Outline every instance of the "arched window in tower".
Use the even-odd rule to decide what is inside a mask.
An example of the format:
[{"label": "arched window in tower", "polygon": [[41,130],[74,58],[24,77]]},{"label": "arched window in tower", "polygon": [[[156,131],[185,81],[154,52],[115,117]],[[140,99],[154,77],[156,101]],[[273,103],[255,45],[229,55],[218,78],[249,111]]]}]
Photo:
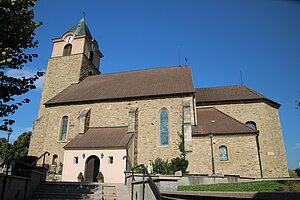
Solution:
[{"label": "arched window in tower", "polygon": [[90,51],[90,55],[89,59],[92,63],[93,61],[94,52],[92,51]]},{"label": "arched window in tower", "polygon": [[252,121],[249,121],[245,123],[246,125],[256,130],[257,129],[256,124],[256,123]]},{"label": "arched window in tower", "polygon": [[68,118],[69,117],[65,116],[62,118],[62,122],[60,135],[59,140],[63,141],[66,140],[67,129],[68,125]]},{"label": "arched window in tower", "polygon": [[165,109],[163,109],[160,113],[160,145],[168,145],[169,143],[169,126],[167,125],[169,125],[168,121],[169,123],[168,111]]},{"label": "arched window in tower", "polygon": [[227,147],[225,146],[220,146],[219,148],[220,160],[223,161],[227,161],[228,159],[228,154]]},{"label": "arched window in tower", "polygon": [[52,165],[57,165],[58,161],[58,155],[56,154],[54,154],[52,158]]},{"label": "arched window in tower", "polygon": [[63,53],[63,56],[66,56],[71,55],[72,47],[72,45],[70,44],[66,44],[68,45],[65,45]]}]

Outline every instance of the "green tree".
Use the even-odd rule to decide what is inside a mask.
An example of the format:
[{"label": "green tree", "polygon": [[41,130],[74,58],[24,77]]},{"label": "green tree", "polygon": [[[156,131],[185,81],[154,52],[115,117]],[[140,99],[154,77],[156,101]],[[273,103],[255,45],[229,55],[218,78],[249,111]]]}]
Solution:
[{"label": "green tree", "polygon": [[37,47],[38,41],[34,39],[36,28],[40,26],[43,22],[34,22],[34,13],[32,8],[36,5],[36,0],[0,0],[0,25],[1,29],[0,34],[0,118],[2,119],[2,123],[0,123],[0,130],[7,130],[9,125],[13,125],[14,121],[8,117],[16,112],[19,106],[23,105],[25,103],[29,103],[30,100],[26,98],[24,100],[16,101],[15,97],[26,93],[30,90],[36,88],[34,83],[39,77],[43,76],[44,72],[37,72],[33,77],[15,77],[7,75],[7,70],[12,69],[22,69],[26,63],[31,62],[38,55],[29,52],[30,49]]},{"label": "green tree", "polygon": [[29,132],[25,132],[19,136],[18,137],[16,141],[14,141],[14,142],[11,149],[10,150],[10,155],[12,155],[14,157],[24,156],[27,155],[30,141],[30,138],[32,133],[30,130]]},{"label": "green tree", "polygon": [[5,138],[0,138],[0,159],[3,160],[4,158],[5,151],[6,153],[6,158],[8,158],[12,156],[11,153],[11,151],[6,151],[6,149],[8,144],[8,149],[11,149],[12,145],[13,144],[7,143],[7,139]]},{"label": "green tree", "polygon": [[[24,132],[23,134],[19,135],[17,139],[13,144],[9,143],[8,145],[9,145],[8,149],[9,149],[6,153],[6,159],[10,157],[14,157],[25,156],[27,155],[30,141],[30,139],[32,132],[30,131],[28,132]],[[0,138],[0,158],[3,159],[7,146],[7,139],[3,138]]]}]

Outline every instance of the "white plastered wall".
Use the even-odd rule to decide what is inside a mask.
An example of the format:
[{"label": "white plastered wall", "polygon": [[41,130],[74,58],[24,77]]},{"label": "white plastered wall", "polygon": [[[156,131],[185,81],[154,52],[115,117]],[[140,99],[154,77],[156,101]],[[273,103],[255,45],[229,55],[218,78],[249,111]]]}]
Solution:
[{"label": "white plastered wall", "polygon": [[[94,155],[98,157],[100,161],[100,170],[104,176],[104,181],[107,183],[124,183],[125,177],[124,172],[126,168],[126,149],[103,149],[99,150],[64,150],[64,163],[62,175],[62,181],[77,181],[77,177],[80,172],[85,173],[85,164],[88,158]],[[109,164],[109,156],[113,156],[113,164]],[[78,157],[78,164],[74,164],[74,157]],[[100,157],[103,152],[104,157],[102,158]],[[82,154],[85,154],[85,157],[83,158]]]}]

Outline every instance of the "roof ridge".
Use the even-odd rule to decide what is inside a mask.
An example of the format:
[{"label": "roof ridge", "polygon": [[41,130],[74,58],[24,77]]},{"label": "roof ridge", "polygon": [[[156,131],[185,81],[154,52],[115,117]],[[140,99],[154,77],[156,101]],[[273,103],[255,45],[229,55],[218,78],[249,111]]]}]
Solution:
[{"label": "roof ridge", "polygon": [[223,114],[228,117],[241,124],[245,127],[249,128],[255,131],[256,132],[258,132],[258,130],[256,130],[248,126],[240,121],[225,113],[221,111],[214,107],[210,107],[213,109],[214,109],[222,114]]},{"label": "roof ridge", "polygon": [[237,87],[242,85],[232,85],[230,86],[222,86],[210,87],[196,88],[194,89],[203,89],[214,88],[218,88],[231,87]]},{"label": "roof ridge", "polygon": [[117,72],[102,74],[91,76],[89,77],[93,77],[103,75],[107,75],[118,74],[131,72],[140,71],[144,71],[158,69],[173,68],[179,68],[192,67],[189,65],[185,65],[187,66],[175,66],[165,67],[161,67],[149,68],[145,69],[131,70],[127,71]]}]

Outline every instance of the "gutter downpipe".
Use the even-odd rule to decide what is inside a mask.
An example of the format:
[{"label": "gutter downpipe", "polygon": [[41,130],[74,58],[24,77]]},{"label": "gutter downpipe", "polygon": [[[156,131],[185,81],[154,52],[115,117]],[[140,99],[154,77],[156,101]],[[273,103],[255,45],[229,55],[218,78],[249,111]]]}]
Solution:
[{"label": "gutter downpipe", "polygon": [[260,168],[260,172],[261,178],[263,178],[263,174],[261,160],[260,152],[260,148],[258,136],[259,136],[259,131],[257,131],[256,140],[257,149],[258,153],[259,164]]}]

